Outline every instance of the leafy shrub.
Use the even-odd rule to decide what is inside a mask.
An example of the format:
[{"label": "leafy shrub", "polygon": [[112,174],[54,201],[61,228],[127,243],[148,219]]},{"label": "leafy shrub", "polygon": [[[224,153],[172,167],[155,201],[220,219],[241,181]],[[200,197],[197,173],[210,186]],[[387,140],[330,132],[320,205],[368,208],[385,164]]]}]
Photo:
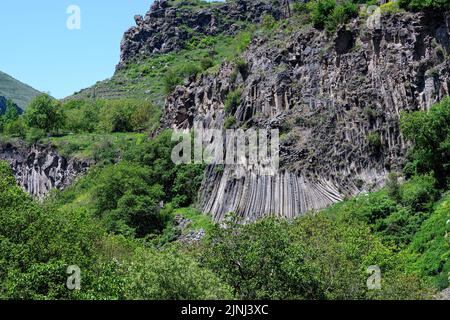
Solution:
[{"label": "leafy shrub", "polygon": [[424,176],[417,176],[413,177],[410,181],[401,186],[402,201],[401,199],[403,205],[411,208],[415,212],[423,211],[427,211],[431,210],[434,203],[436,201],[439,194],[436,188],[436,180],[430,175]]},{"label": "leafy shrub", "polygon": [[169,69],[164,76],[163,80],[164,88],[164,92],[167,96],[168,95],[173,92],[176,87],[177,86],[181,84],[183,80],[178,73],[171,69]]},{"label": "leafy shrub", "polygon": [[66,118],[65,129],[71,132],[77,133],[86,132],[93,132],[97,129],[97,125],[99,120],[99,116],[100,106],[97,104],[92,102],[81,100],[73,100],[68,102],[64,103],[62,107]]},{"label": "leafy shrub", "polygon": [[55,132],[62,128],[64,124],[65,118],[60,103],[46,94],[42,94],[34,98],[29,104],[24,116],[26,122],[29,127],[37,128],[43,130],[47,132]]},{"label": "leafy shrub", "polygon": [[224,129],[231,129],[235,126],[236,122],[236,118],[233,116],[228,116],[225,120],[223,125]]},{"label": "leafy shrub", "polygon": [[206,70],[214,66],[214,60],[210,57],[203,57],[200,62],[200,63],[202,70]]},{"label": "leafy shrub", "polygon": [[372,132],[367,135],[367,141],[369,145],[372,149],[377,151],[382,147],[382,143],[380,134],[377,132]]},{"label": "leafy shrub", "polygon": [[400,285],[406,274],[404,259],[392,259],[393,253],[381,244],[377,238],[372,236],[365,225],[354,221],[337,221],[320,214],[319,215],[302,217],[290,223],[272,218],[267,218],[248,225],[241,225],[235,216],[229,216],[225,222],[226,228],[215,228],[204,257],[207,267],[214,271],[234,289],[238,299],[364,299],[370,296],[366,284],[367,277],[365,271],[369,265],[378,264],[383,270],[383,280],[393,285],[390,289],[382,288],[378,298],[390,299],[420,297],[421,291],[420,282],[414,276],[408,275],[411,287],[405,289]]},{"label": "leafy shrub", "polygon": [[205,299],[230,299],[233,297],[231,288],[227,285],[223,283],[219,277],[209,270],[200,266],[198,262],[185,254],[177,252],[159,252],[155,250],[141,250],[136,252],[133,264],[127,265],[126,274],[125,298],[130,299],[183,300],[188,299],[192,300]]},{"label": "leafy shrub", "polygon": [[46,137],[47,136],[44,130],[36,128],[31,128],[27,130],[25,137],[25,141],[29,144],[33,144]]},{"label": "leafy shrub", "polygon": [[148,173],[148,168],[124,162],[118,164],[106,167],[97,178],[98,180],[94,193],[97,205],[96,212],[98,216],[104,218],[107,228],[112,231],[133,236],[142,237],[153,232],[160,232],[164,227],[166,222],[166,218],[160,214],[159,202],[163,199],[164,193],[161,186],[152,183]]},{"label": "leafy shrub", "polygon": [[15,137],[25,139],[28,128],[25,122],[22,117],[15,120],[5,123],[4,126],[3,130],[4,134],[13,137]]},{"label": "leafy shrub", "polygon": [[88,270],[92,264],[95,246],[103,234],[102,228],[86,214],[84,210],[69,210],[61,211],[51,206],[45,207],[31,199],[16,183],[8,164],[0,161],[0,226],[0,271],[0,281],[2,285],[0,289],[0,299],[71,299],[71,291],[66,289],[64,285],[67,278],[66,269],[69,265],[77,265],[84,270]]},{"label": "leafy shrub", "polygon": [[401,195],[400,186],[398,181],[398,177],[397,173],[393,172],[388,175],[388,177],[386,187],[389,197],[398,203],[401,199]]},{"label": "leafy shrub", "polygon": [[174,90],[176,86],[181,85],[184,79],[196,76],[203,71],[203,70],[200,64],[194,62],[190,62],[182,65],[178,67],[173,69],[169,69],[166,73],[164,77],[164,91],[166,95],[170,94]]},{"label": "leafy shrub", "polygon": [[249,68],[248,64],[244,59],[240,58],[236,60],[236,70],[241,74],[245,81],[246,77],[247,79],[248,73],[248,68]]},{"label": "leafy shrub", "polygon": [[229,92],[224,102],[224,109],[226,114],[234,114],[236,111],[241,102],[242,90],[240,89],[236,89],[230,92]]},{"label": "leafy shrub", "polygon": [[402,8],[409,9],[414,11],[433,10],[446,10],[450,9],[450,3],[446,0],[398,0],[398,5]]},{"label": "leafy shrub", "polygon": [[308,3],[307,6],[311,13],[311,19],[313,23],[316,28],[323,29],[325,26],[328,18],[336,7],[336,0],[316,0]]},{"label": "leafy shrub", "polygon": [[173,147],[177,144],[171,140],[172,134],[170,131],[165,131],[156,137],[129,149],[123,157],[127,160],[146,166],[149,170],[147,174],[149,179],[154,183],[160,184],[163,188],[165,195],[162,200],[169,202],[175,199],[178,205],[190,204],[194,202],[201,183],[203,178],[203,172],[204,166],[199,164],[197,165],[192,164],[188,165],[175,165],[171,159]]},{"label": "leafy shrub", "polygon": [[450,269],[450,241],[447,228],[450,217],[450,196],[447,194],[428,219],[424,222],[419,231],[415,234],[411,244],[408,249],[416,255],[412,262],[415,269],[419,271],[441,290],[449,287],[448,276]]},{"label": "leafy shrub", "polygon": [[306,3],[300,2],[294,2],[292,6],[293,12],[294,14],[298,15],[308,13],[309,11]]},{"label": "leafy shrub", "polygon": [[392,1],[381,5],[380,8],[381,12],[384,13],[395,13],[400,11],[400,8],[397,2]]},{"label": "leafy shrub", "polygon": [[329,32],[334,32],[338,26],[345,23],[352,18],[357,17],[358,13],[358,4],[354,3],[348,0],[341,4],[334,7],[330,15],[326,18],[325,25],[325,29]]},{"label": "leafy shrub", "polygon": [[447,179],[450,172],[450,97],[446,97],[439,103],[431,107],[428,112],[420,111],[409,113],[401,113],[401,129],[403,134],[406,138],[414,143],[414,147],[410,151],[408,156],[409,162],[405,168],[405,175],[410,176],[416,174],[423,174],[432,173],[438,181],[440,186],[444,188],[447,184]]},{"label": "leafy shrub", "polygon": [[271,15],[269,14],[267,14],[263,16],[262,20],[261,25],[264,30],[269,31],[273,30],[276,26],[276,22],[275,18]]}]

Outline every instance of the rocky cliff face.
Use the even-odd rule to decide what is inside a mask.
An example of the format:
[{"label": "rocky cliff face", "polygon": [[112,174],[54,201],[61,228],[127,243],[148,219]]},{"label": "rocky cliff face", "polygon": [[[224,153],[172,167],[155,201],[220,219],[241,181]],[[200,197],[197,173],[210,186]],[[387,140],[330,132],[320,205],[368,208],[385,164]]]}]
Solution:
[{"label": "rocky cliff face", "polygon": [[202,7],[192,1],[186,1],[176,4],[172,1],[164,0],[156,0],[145,16],[135,16],[136,26],[129,29],[125,34],[121,43],[121,56],[118,68],[124,67],[128,63],[137,59],[159,53],[166,53],[180,50],[188,40],[197,35],[216,35],[222,33],[233,35],[242,28],[242,22],[258,23],[265,14],[270,14],[277,18],[281,18],[284,14],[278,0],[239,0]]},{"label": "rocky cliff face", "polygon": [[55,188],[59,189],[63,189],[71,184],[77,176],[87,171],[90,163],[86,161],[81,161],[74,159],[67,159],[59,155],[57,151],[51,146],[45,146],[35,145],[31,147],[19,146],[8,143],[4,144],[0,144],[0,160],[5,160],[9,162],[12,168],[16,179],[19,185],[30,194],[42,200],[50,190]]},{"label": "rocky cliff face", "polygon": [[287,217],[294,217],[312,209],[322,208],[349,195],[353,195],[382,186],[388,171],[401,171],[407,146],[400,133],[399,126],[400,112],[404,110],[425,110],[450,92],[450,14],[428,16],[421,13],[382,14],[379,25],[367,25],[365,20],[357,19],[331,36],[307,26],[293,30],[288,24],[284,32],[256,37],[244,57],[245,65],[236,66],[225,62],[217,74],[203,76],[177,88],[167,99],[164,126],[172,128],[190,128],[195,121],[201,121],[206,128],[221,128],[228,116],[224,109],[224,101],[230,92],[237,89],[242,91],[241,103],[232,115],[241,127],[278,128],[282,131],[281,154],[282,169],[274,176],[263,176],[252,170],[237,178],[233,167],[222,170],[208,169],[202,190],[199,204],[204,212],[210,213],[219,221],[227,212],[234,211],[250,220],[260,216],[274,213]]}]

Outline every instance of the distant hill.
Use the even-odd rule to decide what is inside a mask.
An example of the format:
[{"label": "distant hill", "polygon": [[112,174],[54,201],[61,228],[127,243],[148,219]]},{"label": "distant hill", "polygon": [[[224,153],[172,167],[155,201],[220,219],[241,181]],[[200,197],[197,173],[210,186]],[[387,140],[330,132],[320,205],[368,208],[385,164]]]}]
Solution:
[{"label": "distant hill", "polygon": [[4,73],[0,71],[0,97],[4,97],[5,99],[9,99],[13,100],[16,105],[20,108],[24,110],[26,106],[32,98],[40,94],[40,92],[25,84]]}]

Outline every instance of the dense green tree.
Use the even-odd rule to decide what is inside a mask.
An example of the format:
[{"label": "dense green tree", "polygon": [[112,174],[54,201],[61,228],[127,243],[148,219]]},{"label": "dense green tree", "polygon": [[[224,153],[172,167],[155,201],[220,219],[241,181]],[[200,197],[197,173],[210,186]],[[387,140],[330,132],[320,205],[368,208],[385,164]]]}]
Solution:
[{"label": "dense green tree", "polygon": [[97,178],[97,184],[94,190],[94,194],[96,201],[96,212],[98,216],[104,218],[109,230],[120,233],[141,237],[153,232],[161,232],[168,218],[161,214],[159,203],[164,198],[164,193],[161,186],[157,184],[152,184],[149,174],[149,168],[125,162],[122,162],[116,165],[111,165],[105,168]]},{"label": "dense green tree", "polygon": [[163,188],[165,195],[163,200],[167,202],[175,199],[175,205],[186,205],[194,202],[203,178],[204,166],[192,164],[188,165],[176,165],[171,158],[173,147],[177,144],[172,139],[172,132],[167,130],[156,137],[128,150],[125,159],[148,166],[149,170],[149,178],[155,183],[160,184]]},{"label": "dense green tree", "polygon": [[[291,223],[270,218],[246,225],[239,224],[232,215],[225,228],[217,228],[213,235],[205,257],[206,265],[220,275],[234,290],[237,297],[244,299],[363,299],[371,296],[366,284],[367,277],[366,270],[370,265],[378,265],[383,271],[386,288],[376,296],[387,299],[408,298],[420,298],[423,291],[420,281],[413,276],[405,273],[405,260],[397,259],[394,253],[371,234],[369,228],[364,224],[354,220],[338,221],[321,214],[316,216],[302,217]],[[402,281],[409,281],[409,285],[404,288]]]},{"label": "dense green tree", "polygon": [[0,162],[0,284],[0,298],[17,299],[44,299],[67,298],[71,297],[71,292],[65,288],[66,268],[71,265],[77,265],[81,268],[88,268],[92,261],[95,244],[102,235],[102,229],[82,210],[74,210],[60,211],[53,207],[44,207],[30,198],[22,189],[17,186],[9,165],[5,162]]},{"label": "dense green tree", "polygon": [[17,106],[12,100],[8,99],[7,102],[5,112],[3,116],[6,123],[14,121],[18,119],[19,115],[19,110]]},{"label": "dense green tree", "polygon": [[176,250],[161,252],[154,250],[137,250],[133,264],[128,265],[125,271],[126,276],[125,295],[126,299],[133,299],[184,300],[189,299],[193,300],[210,299],[232,299],[233,297],[231,288],[220,280],[220,278],[211,271],[203,267],[194,259]]},{"label": "dense green tree", "polygon": [[31,101],[26,110],[25,115],[26,122],[29,127],[38,128],[51,133],[56,132],[63,127],[65,119],[62,110],[60,102],[59,102],[46,94],[43,94],[36,97]]},{"label": "dense green tree", "polygon": [[88,101],[80,100],[72,100],[63,104],[63,108],[66,118],[65,128],[69,131],[75,133],[88,132],[90,133],[96,131],[99,120],[99,108],[96,103]]},{"label": "dense green tree", "polygon": [[450,97],[446,97],[439,103],[435,105],[427,112],[420,111],[409,113],[402,113],[401,122],[401,128],[403,135],[415,144],[409,154],[410,161],[405,168],[405,172],[407,176],[411,176],[415,174],[432,173],[439,183],[440,187],[445,187],[450,173]]}]

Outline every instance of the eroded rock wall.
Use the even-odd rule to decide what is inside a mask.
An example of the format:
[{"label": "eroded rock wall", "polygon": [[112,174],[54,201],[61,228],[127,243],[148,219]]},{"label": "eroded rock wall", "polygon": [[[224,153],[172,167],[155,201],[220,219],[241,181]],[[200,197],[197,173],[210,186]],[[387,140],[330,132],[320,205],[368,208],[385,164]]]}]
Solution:
[{"label": "eroded rock wall", "polygon": [[276,18],[280,18],[285,14],[278,0],[237,0],[224,3],[217,3],[203,7],[197,5],[193,6],[187,1],[176,4],[167,0],[156,0],[144,17],[137,15],[135,19],[136,25],[126,32],[121,43],[121,54],[118,68],[124,67],[127,63],[159,53],[166,53],[181,50],[187,41],[196,35],[234,34],[242,29],[242,22],[253,23],[259,23],[265,14],[270,14]]},{"label": "eroded rock wall", "polygon": [[91,164],[87,161],[82,161],[74,159],[67,159],[61,156],[53,147],[49,146],[34,145],[30,147],[10,144],[12,143],[0,144],[0,160],[6,160],[11,166],[15,177],[19,185],[26,191],[37,198],[42,199],[47,195],[50,190],[55,188],[59,189],[63,189],[68,186],[81,174],[85,173]]},{"label": "eroded rock wall", "polygon": [[[400,133],[399,120],[401,111],[425,110],[450,92],[450,14],[444,13],[431,15],[404,13],[384,14],[377,26],[368,26],[365,20],[356,19],[332,36],[307,26],[300,28],[293,32],[289,28],[274,35],[256,37],[244,56],[245,66],[238,69],[231,63],[225,63],[217,74],[204,76],[176,89],[167,99],[164,126],[174,128],[189,128],[196,121],[201,121],[208,128],[221,128],[226,118],[232,116],[236,118],[238,127],[278,128],[282,131],[281,146],[281,169],[275,177],[264,177],[252,171],[236,178],[231,167],[222,171],[211,168],[207,172],[200,199],[201,208],[219,220],[229,211],[235,211],[250,220],[263,215],[276,214],[287,217],[294,217],[312,209],[322,208],[349,195],[372,190],[383,186],[388,171],[400,171],[404,162],[407,146]],[[242,90],[241,104],[232,115],[225,113],[224,102],[228,94],[235,89]]]}]

